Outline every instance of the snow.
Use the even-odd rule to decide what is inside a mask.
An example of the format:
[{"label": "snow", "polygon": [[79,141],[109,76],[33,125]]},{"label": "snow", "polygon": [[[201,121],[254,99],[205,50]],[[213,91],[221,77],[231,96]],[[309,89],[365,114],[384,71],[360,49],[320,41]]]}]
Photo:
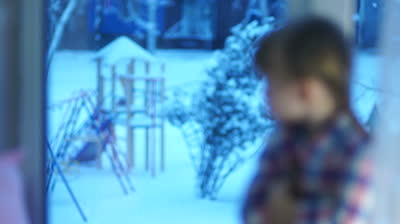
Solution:
[{"label": "snow", "polygon": [[[109,169],[98,170],[88,166],[75,166],[65,171],[71,186],[88,218],[90,224],[121,223],[205,224],[231,224],[240,223],[240,207],[243,195],[250,180],[256,164],[256,157],[250,160],[240,168],[228,179],[216,201],[201,200],[197,197],[195,172],[191,163],[187,148],[179,130],[167,123],[166,130],[166,171],[153,178],[144,169],[144,156],[143,143],[140,139],[137,145],[137,167],[130,175],[136,191],[128,196],[124,195],[115,177]],[[56,53],[48,81],[49,87],[49,105],[70,97],[72,92],[82,89],[94,89],[96,84],[96,66],[93,60],[97,53],[84,51],[62,51]],[[200,81],[206,79],[205,68],[211,63],[212,52],[195,50],[161,50],[155,55],[166,62],[166,84],[168,93],[180,87],[189,91],[195,91]],[[354,106],[360,119],[366,120],[377,97],[376,93],[378,60],[376,55],[365,53],[359,53],[356,59],[356,64],[353,91]],[[49,197],[50,223],[55,224],[77,224],[84,223],[75,207],[64,186],[59,182],[54,191]],[[59,110],[50,110],[49,115],[49,131],[53,132],[56,125],[60,119]],[[122,138],[120,145],[124,146]]]},{"label": "snow", "polygon": [[[67,177],[90,223],[94,224],[131,222],[136,223],[199,223],[238,223],[238,217],[241,198],[247,186],[254,163],[250,163],[244,166],[229,179],[218,200],[214,202],[202,200],[197,197],[195,172],[192,166],[186,145],[179,130],[167,124],[166,130],[167,170],[154,178],[144,171],[144,153],[139,146],[144,144],[139,139],[138,146],[137,163],[138,168],[133,171],[131,177],[137,192],[127,196],[124,195],[114,175],[107,169],[101,171],[91,167],[77,166],[66,171]],[[68,51],[63,51],[56,54],[49,78],[49,103],[53,104],[71,96],[72,92],[82,89],[94,89],[96,84],[96,65],[92,59],[95,53],[82,51],[78,52]],[[212,52],[195,50],[190,51],[168,50],[159,52],[156,56],[167,61],[166,66],[167,89],[171,91],[177,88],[181,88],[195,92],[197,83],[205,78],[205,68],[210,62]],[[71,223],[84,223],[78,213],[64,186],[59,182],[55,190],[50,196],[50,223],[58,224]],[[59,119],[59,110],[49,111],[50,121],[50,132],[54,131],[55,125]],[[124,143],[120,143],[123,148]],[[138,133],[139,136],[144,133]]]},{"label": "snow", "polygon": [[379,90],[378,92],[380,82],[378,74],[379,72],[379,65],[381,61],[379,57],[374,56],[372,53],[362,52],[355,58],[355,64],[353,81],[352,90],[352,105],[359,119],[362,123],[366,123],[374,107],[378,100],[379,94]]},{"label": "snow", "polygon": [[134,58],[135,59],[152,62],[157,59],[149,52],[143,48],[138,44],[132,40],[125,36],[121,36],[102,49],[95,55],[95,59],[99,58],[103,58],[105,63],[110,65],[120,62],[121,60]]}]

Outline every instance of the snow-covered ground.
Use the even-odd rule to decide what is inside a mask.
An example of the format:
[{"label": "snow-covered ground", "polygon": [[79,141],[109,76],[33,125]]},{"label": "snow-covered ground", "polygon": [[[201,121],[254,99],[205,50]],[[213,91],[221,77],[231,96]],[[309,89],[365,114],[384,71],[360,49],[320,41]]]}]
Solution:
[{"label": "snow-covered ground", "polygon": [[[73,189],[87,216],[90,223],[98,224],[103,223],[172,223],[176,224],[183,223],[203,224],[208,223],[238,223],[238,219],[241,197],[249,179],[253,163],[249,163],[241,168],[228,181],[222,190],[218,200],[213,202],[197,198],[195,173],[190,162],[185,142],[179,130],[167,124],[166,131],[166,153],[167,171],[153,178],[143,170],[143,153],[139,144],[137,158],[138,168],[132,172],[131,177],[137,192],[128,196],[124,195],[115,177],[110,170],[98,170],[88,167],[82,167],[67,172],[68,178]],[[64,51],[57,53],[49,77],[49,102],[52,104],[69,97],[79,89],[94,89],[96,84],[96,65],[92,59],[94,52],[80,52]],[[170,50],[158,52],[158,57],[166,61],[166,69],[167,91],[179,88],[194,89],[199,82],[205,78],[204,70],[213,52],[201,51],[178,51]],[[58,184],[54,192],[49,197],[50,223],[56,224],[83,223],[74,205],[65,188],[62,184]],[[59,114],[56,110],[49,113],[50,125],[50,132],[54,127],[51,121],[59,121]]]},{"label": "snow-covered ground", "polygon": [[355,59],[354,74],[352,86],[352,105],[357,115],[362,122],[367,122],[371,112],[377,100],[378,96],[378,91],[380,84],[379,76],[378,75],[380,71],[380,63],[381,61],[379,57],[371,53],[358,53]]},{"label": "snow-covered ground", "polygon": [[[184,140],[181,135],[179,130],[167,124],[166,130],[167,171],[153,178],[143,170],[143,147],[137,146],[138,154],[138,167],[132,172],[131,177],[136,189],[135,193],[125,196],[111,171],[107,169],[99,170],[89,167],[79,167],[67,171],[67,177],[91,224],[126,223],[151,224],[155,223],[176,224],[214,224],[232,224],[239,223],[239,211],[242,197],[254,169],[255,159],[250,160],[229,178],[216,201],[201,200],[197,196],[195,174],[192,168]],[[94,89],[96,85],[96,66],[93,60],[94,52],[70,51],[63,51],[56,53],[49,77],[49,100],[51,104],[70,97],[72,92],[81,89]],[[195,89],[198,82],[206,77],[204,72],[213,52],[201,51],[163,50],[156,55],[165,61],[167,67],[165,76],[167,81],[167,91],[182,87],[191,90]],[[370,88],[376,88],[377,56],[364,53],[356,57],[355,75],[354,104],[361,120],[366,121],[376,98],[376,92]],[[50,224],[58,224],[83,223],[72,201],[63,185],[59,184],[49,198]],[[55,109],[49,113],[50,131],[54,130],[57,120],[62,119]]]}]

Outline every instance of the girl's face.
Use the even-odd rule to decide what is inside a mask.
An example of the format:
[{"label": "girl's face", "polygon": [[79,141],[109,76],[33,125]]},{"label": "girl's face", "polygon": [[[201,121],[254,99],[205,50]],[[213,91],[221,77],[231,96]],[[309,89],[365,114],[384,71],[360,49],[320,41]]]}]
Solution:
[{"label": "girl's face", "polygon": [[273,117],[282,122],[287,124],[303,122],[309,123],[312,125],[317,125],[331,116],[334,112],[337,106],[334,98],[325,84],[318,79],[307,79],[299,81],[272,79],[267,80],[269,81],[265,81],[265,97],[270,106]]},{"label": "girl's face", "polygon": [[265,79],[264,84],[265,88],[264,92],[265,94],[264,96],[271,109],[272,114],[274,118],[282,122],[287,123],[291,123],[301,121],[305,118],[305,113],[306,109],[304,100],[301,94],[301,88],[299,84],[295,82],[291,81],[283,80],[277,80],[271,79],[269,80]]},{"label": "girl's face", "polygon": [[274,54],[267,60],[272,63],[268,66],[267,78],[264,78],[264,97],[267,103],[270,107],[270,110],[274,118],[284,123],[291,123],[301,121],[304,119],[305,113],[303,100],[301,96],[300,85],[299,83],[289,78],[290,76],[282,51],[279,46],[275,46],[276,49],[273,49]]}]

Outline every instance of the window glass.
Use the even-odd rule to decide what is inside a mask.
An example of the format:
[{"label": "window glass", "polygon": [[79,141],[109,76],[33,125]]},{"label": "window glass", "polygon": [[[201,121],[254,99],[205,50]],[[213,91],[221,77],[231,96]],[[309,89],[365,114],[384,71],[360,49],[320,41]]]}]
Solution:
[{"label": "window glass", "polygon": [[[264,137],[275,127],[261,95],[262,88],[254,72],[252,59],[254,42],[262,35],[284,24],[288,6],[286,0],[229,0],[225,1],[197,0],[48,0],[47,15],[49,27],[48,39],[48,138],[47,191],[49,198],[49,220],[50,224],[83,223],[200,223],[240,223],[241,204],[254,170]],[[351,83],[352,91],[352,105],[359,119],[369,128],[373,128],[377,111],[379,54],[378,49],[380,24],[384,0],[355,0],[356,8],[354,13],[355,31],[354,78]]]}]

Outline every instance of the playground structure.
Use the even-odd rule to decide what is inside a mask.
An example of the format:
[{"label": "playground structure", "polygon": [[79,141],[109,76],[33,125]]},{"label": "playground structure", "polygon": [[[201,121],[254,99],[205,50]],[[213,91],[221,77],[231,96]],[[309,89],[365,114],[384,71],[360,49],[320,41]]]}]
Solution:
[{"label": "playground structure", "polygon": [[61,120],[50,141],[46,143],[49,158],[46,169],[47,177],[46,190],[48,193],[53,191],[59,178],[62,181],[80,214],[83,220],[87,222],[86,216],[69,184],[65,176],[64,171],[74,163],[96,161],[98,167],[102,167],[102,155],[104,154],[108,159],[112,169],[125,195],[135,191],[131,181],[128,175],[126,166],[120,159],[121,153],[118,149],[117,141],[114,130],[114,124],[115,116],[109,112],[101,110],[99,106],[95,104],[95,94],[86,91],[82,91],[76,96],[52,106],[48,110],[62,110]]},{"label": "playground structure", "polygon": [[110,111],[116,118],[116,125],[122,126],[125,130],[126,136],[126,163],[129,171],[136,167],[135,147],[137,142],[135,138],[137,130],[141,129],[145,131],[145,169],[150,172],[152,176],[156,176],[157,170],[157,151],[159,150],[160,171],[165,171],[165,140],[164,115],[162,111],[165,98],[165,80],[163,76],[165,69],[165,64],[157,60],[149,53],[127,37],[120,37],[98,52],[95,58],[97,65],[97,104],[102,106],[102,110]]},{"label": "playground structure", "polygon": [[[84,222],[88,221],[83,209],[73,191],[65,174],[74,164],[89,163],[94,162],[99,169],[106,167],[102,160],[106,159],[125,195],[135,191],[128,172],[135,167],[135,147],[137,143],[135,138],[136,130],[144,129],[145,169],[150,172],[153,177],[157,175],[157,159],[159,158],[161,172],[165,169],[164,122],[163,106],[165,97],[165,80],[162,75],[165,71],[165,65],[159,62],[150,54],[126,37],[121,37],[98,52],[95,58],[97,65],[97,91],[80,91],[71,98],[50,106],[48,110],[57,114],[54,118],[57,129],[52,131],[46,144],[48,157],[46,169],[47,176],[46,193],[52,192],[59,181],[65,186]],[[121,127],[126,134],[126,141],[122,141],[117,134]],[[126,150],[121,150],[122,146],[126,142]],[[161,156],[157,155],[158,149]]]}]

